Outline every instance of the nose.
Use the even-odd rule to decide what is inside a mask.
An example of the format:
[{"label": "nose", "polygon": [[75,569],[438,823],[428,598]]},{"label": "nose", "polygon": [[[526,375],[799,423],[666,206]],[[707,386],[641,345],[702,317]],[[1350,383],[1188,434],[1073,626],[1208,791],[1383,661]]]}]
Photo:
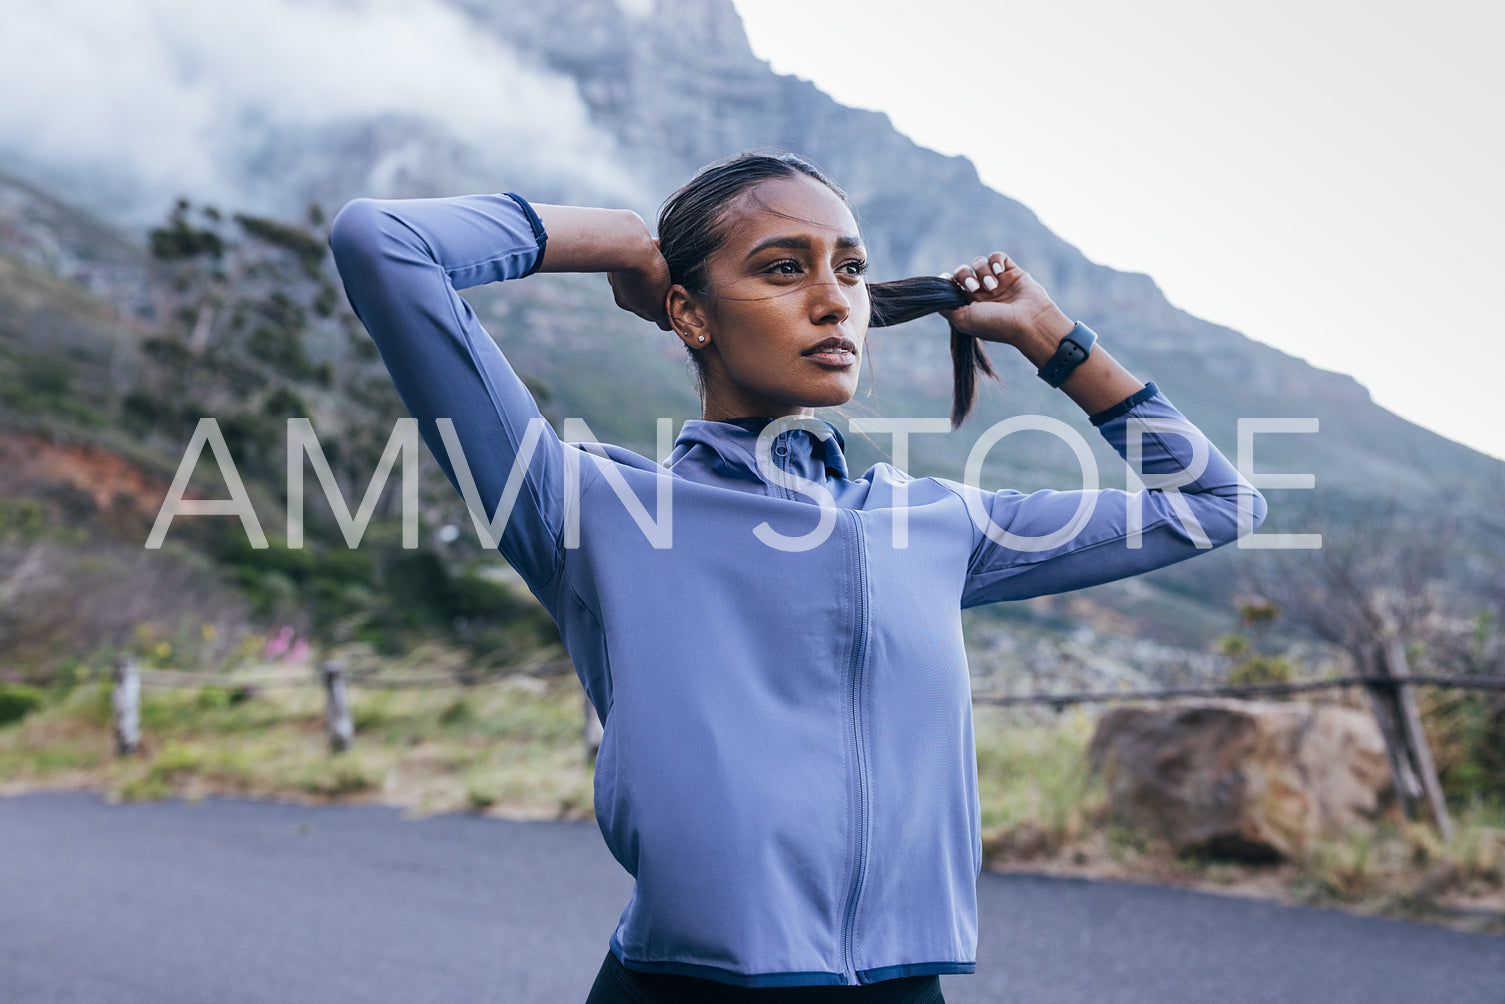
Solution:
[{"label": "nose", "polygon": [[850,316],[852,304],[851,300],[852,292],[839,281],[834,271],[827,266],[822,273],[813,277],[810,283],[809,303],[811,321],[818,325],[833,325],[842,323]]}]

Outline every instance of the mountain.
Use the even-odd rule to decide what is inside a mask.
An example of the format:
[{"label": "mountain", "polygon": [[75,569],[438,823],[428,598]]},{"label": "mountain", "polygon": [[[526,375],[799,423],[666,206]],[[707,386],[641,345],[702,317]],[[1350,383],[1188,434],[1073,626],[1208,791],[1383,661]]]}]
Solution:
[{"label": "mountain", "polygon": [[[1317,491],[1272,492],[1271,531],[1312,532],[1376,507],[1467,515],[1496,507],[1505,483],[1505,465],[1404,421],[1374,404],[1363,386],[1169,305],[1151,278],[1094,264],[1021,204],[983,186],[970,162],[915,146],[880,113],[842,107],[806,81],[776,74],[752,53],[731,0],[586,0],[549,4],[501,0],[424,0],[405,9],[355,0],[342,6],[269,0],[266,4],[211,8],[163,27],[151,3],[111,9],[111,36],[77,27],[75,42],[93,50],[102,83],[76,95],[74,114],[98,116],[66,141],[39,142],[43,120],[15,108],[1,139],[0,298],[13,391],[60,354],[90,394],[128,395],[144,359],[139,346],[170,324],[142,237],[179,195],[222,211],[300,221],[311,203],[330,209],[357,195],[418,196],[472,190],[515,189],[535,199],[628,206],[652,221],[657,203],[701,165],[745,148],[771,145],[799,151],[827,167],[846,186],[869,240],[876,279],[930,273],[988,250],[1004,248],[1044,283],[1068,313],[1091,324],[1132,371],[1155,381],[1232,456],[1240,417],[1316,418],[1316,434],[1267,434],[1257,438],[1257,472],[1315,474]],[[516,364],[536,385],[549,416],[582,415],[599,435],[650,453],[656,415],[690,416],[696,408],[677,342],[616,310],[597,277],[539,277],[506,290],[476,290],[471,299]],[[1090,591],[1091,605],[1117,604],[1143,632],[1198,646],[1223,629],[1243,556],[1231,551],[1127,585]],[[845,414],[945,415],[950,380],[943,325],[934,318],[875,335],[871,377]],[[986,389],[973,420],[957,434],[916,439],[914,470],[956,477],[982,430],[1012,414],[1037,413],[1085,424],[1020,361],[997,353],[1006,384]],[[1065,445],[1034,434],[1011,438],[989,454],[989,478],[1023,488],[1072,485],[1077,462]],[[1505,553],[1501,534],[1481,525],[1465,535],[1474,556]],[[162,109],[151,129],[121,127],[120,101]],[[1105,485],[1122,484],[1122,464],[1094,443]],[[859,468],[883,456],[879,446],[849,437]],[[338,389],[298,391],[336,415]],[[158,442],[158,467],[177,459]]]},{"label": "mountain", "polygon": [[[1149,277],[1098,266],[1041,224],[1028,208],[983,186],[970,162],[920,148],[893,129],[885,115],[840,106],[806,81],[776,74],[752,53],[731,0],[576,0],[548,5],[506,0],[426,0],[397,20],[390,5],[355,2],[333,12],[326,4],[269,1],[165,24],[144,14],[109,26],[120,36],[98,41],[99,74],[134,107],[148,101],[175,118],[148,134],[91,129],[113,144],[108,154],[22,146],[25,122],[0,147],[0,167],[121,225],[157,221],[177,195],[280,218],[298,218],[311,201],[332,208],[357,194],[421,195],[512,187],[540,201],[578,201],[630,206],[651,220],[657,203],[702,164],[748,147],[772,145],[798,150],[828,167],[848,190],[870,237],[876,279],[933,272],[988,248],[1005,247],[1049,288],[1068,312],[1092,324],[1134,370],[1156,380],[1226,448],[1234,446],[1234,415],[1317,417],[1323,430],[1315,436],[1268,435],[1258,445],[1270,471],[1313,471],[1321,485],[1362,495],[1423,493],[1464,485],[1497,485],[1499,463],[1399,420],[1371,402],[1362,386],[1172,307]],[[880,394],[941,415],[949,366],[931,324],[885,334],[874,362]],[[1008,388],[984,403],[976,428],[1018,411],[1070,415],[1022,366],[1011,366]],[[961,443],[935,447],[948,464],[962,456]],[[177,173],[166,159],[192,144]],[[105,100],[97,95],[69,97],[80,104]],[[401,49],[386,36],[405,31]]]}]

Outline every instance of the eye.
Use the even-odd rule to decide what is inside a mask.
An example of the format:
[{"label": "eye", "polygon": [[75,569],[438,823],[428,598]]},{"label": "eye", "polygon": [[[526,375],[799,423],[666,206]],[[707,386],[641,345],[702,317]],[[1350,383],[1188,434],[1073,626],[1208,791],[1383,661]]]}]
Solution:
[{"label": "eye", "polygon": [[800,263],[792,259],[782,259],[768,265],[764,270],[765,274],[788,276],[799,275],[803,271]]},{"label": "eye", "polygon": [[868,265],[866,261],[861,259],[853,259],[838,266],[837,270],[845,274],[857,276],[864,275],[868,269]]}]

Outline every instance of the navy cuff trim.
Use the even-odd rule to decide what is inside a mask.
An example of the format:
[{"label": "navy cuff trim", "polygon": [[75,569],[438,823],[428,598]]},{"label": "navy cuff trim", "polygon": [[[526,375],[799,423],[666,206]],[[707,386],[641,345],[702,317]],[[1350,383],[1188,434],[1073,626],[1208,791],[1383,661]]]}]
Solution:
[{"label": "navy cuff trim", "polygon": [[1091,416],[1089,420],[1093,426],[1100,426],[1115,418],[1122,416],[1133,408],[1159,393],[1158,389],[1153,382],[1149,382],[1140,390],[1136,392],[1118,404]]},{"label": "navy cuff trim", "polygon": [[535,273],[542,265],[547,242],[547,235],[543,223],[527,200],[515,193],[505,192],[506,196],[514,200],[524,212],[532,228],[539,249],[539,253],[532,267],[519,278],[526,277]]}]

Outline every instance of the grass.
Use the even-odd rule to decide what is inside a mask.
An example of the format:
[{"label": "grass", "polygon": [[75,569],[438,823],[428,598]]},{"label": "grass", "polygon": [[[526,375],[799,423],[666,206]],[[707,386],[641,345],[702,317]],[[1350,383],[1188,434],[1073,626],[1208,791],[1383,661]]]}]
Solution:
[{"label": "grass", "polygon": [[1086,752],[1095,720],[1078,706],[1056,720],[1043,723],[1020,713],[994,707],[977,706],[974,713],[984,845],[988,857],[1024,861],[1055,855],[1067,844],[1082,838],[1101,813],[1106,798],[1103,786],[1088,775]]},{"label": "grass", "polygon": [[[90,788],[120,800],[201,797],[220,794],[311,802],[373,802],[398,805],[416,813],[465,812],[535,819],[590,819],[592,812],[591,768],[581,748],[582,701],[574,678],[521,676],[467,688],[383,691],[356,686],[351,690],[356,736],[352,749],[333,755],[323,731],[323,694],[314,686],[244,689],[228,677],[226,686],[173,689],[145,687],[142,700],[143,750],[134,758],[114,755],[108,684],[88,683],[49,693],[46,703],[0,730],[0,794],[36,788]],[[991,868],[1157,882],[1300,904],[1443,922],[1462,929],[1505,933],[1505,807],[1477,801],[1454,809],[1455,839],[1444,844],[1426,824],[1387,816],[1375,828],[1322,841],[1302,860],[1257,866],[1197,855],[1183,857],[1108,822],[1105,788],[1088,772],[1086,752],[1096,720],[1082,708],[1045,718],[1034,712],[978,706],[975,719],[985,856]]]},{"label": "grass", "polygon": [[1505,934],[1505,807],[1477,800],[1452,808],[1455,838],[1444,843],[1427,822],[1404,819],[1392,811],[1372,828],[1320,840],[1303,859],[1258,865],[1203,855],[1178,856],[1166,847],[1109,821],[1105,787],[1088,772],[1086,752],[1096,720],[1080,707],[1043,721],[1036,713],[978,706],[975,712],[985,857],[990,868],[1162,883],[1302,905],[1341,908],[1363,913],[1434,921],[1465,930]]},{"label": "grass", "polygon": [[1423,917],[1451,914],[1474,918],[1480,927],[1505,933],[1505,821],[1499,808],[1477,802],[1453,812],[1454,838],[1445,843],[1431,826],[1408,820],[1385,820],[1371,832],[1355,833],[1323,841],[1299,866],[1289,888],[1298,901],[1311,905],[1360,904],[1377,913]]},{"label": "grass", "polygon": [[271,687],[251,692],[239,687],[143,688],[141,708],[142,747],[138,757],[115,756],[108,684],[78,685],[0,732],[0,793],[39,788],[92,788],[121,801],[225,794],[315,802],[348,801],[397,804],[418,812],[474,811],[528,818],[590,818],[591,773],[579,740],[583,707],[574,678],[519,677],[475,688],[390,691],[352,689],[355,746],[342,754],[332,754],[323,730],[323,693],[316,687]]}]

